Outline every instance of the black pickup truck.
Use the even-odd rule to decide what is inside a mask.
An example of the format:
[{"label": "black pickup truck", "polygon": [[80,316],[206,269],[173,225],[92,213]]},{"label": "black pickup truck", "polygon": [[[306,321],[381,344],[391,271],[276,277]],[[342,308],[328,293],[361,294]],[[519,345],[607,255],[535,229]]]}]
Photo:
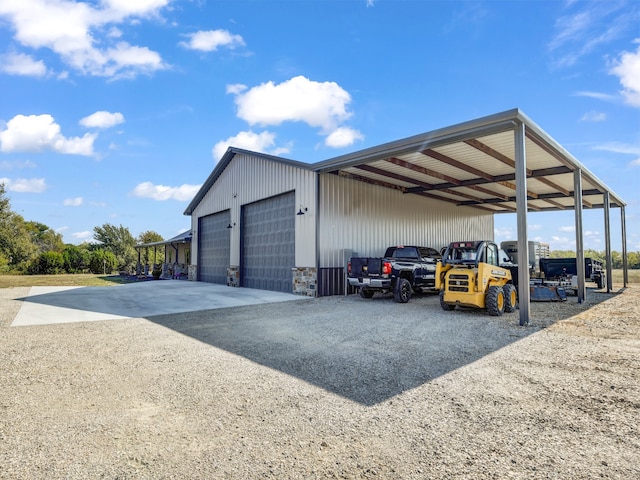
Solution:
[{"label": "black pickup truck", "polygon": [[358,257],[351,257],[348,266],[348,280],[350,285],[359,289],[360,296],[364,298],[371,298],[375,292],[387,293],[393,292],[395,302],[404,303],[409,301],[413,292],[435,288],[435,275],[436,263],[441,257],[440,253],[433,248],[413,246],[395,246],[387,248],[384,258]]}]

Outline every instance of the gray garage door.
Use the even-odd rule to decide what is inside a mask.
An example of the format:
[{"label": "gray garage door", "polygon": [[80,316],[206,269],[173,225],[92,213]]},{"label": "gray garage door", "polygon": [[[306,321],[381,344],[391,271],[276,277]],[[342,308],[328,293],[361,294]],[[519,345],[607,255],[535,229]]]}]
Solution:
[{"label": "gray garage door", "polygon": [[295,265],[295,193],[292,192],[243,206],[243,237],[241,267],[242,275],[242,286],[253,288],[291,293],[293,289],[292,284],[292,269]]},{"label": "gray garage door", "polygon": [[219,213],[199,218],[198,237],[198,280],[213,283],[226,284],[227,270],[230,260],[230,229],[226,227],[230,224],[230,213],[228,210]]}]

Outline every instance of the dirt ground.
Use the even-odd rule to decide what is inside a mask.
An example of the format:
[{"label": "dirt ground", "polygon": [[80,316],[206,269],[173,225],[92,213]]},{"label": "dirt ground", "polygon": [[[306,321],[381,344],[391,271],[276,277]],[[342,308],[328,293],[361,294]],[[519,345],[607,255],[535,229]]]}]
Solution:
[{"label": "dirt ground", "polygon": [[186,479],[373,479],[640,479],[640,287],[636,285],[610,294],[589,291],[587,303],[532,303],[532,325],[519,328],[517,313],[494,317],[475,311],[442,312],[434,295],[415,296],[406,306],[384,298],[336,297],[136,319],[22,327],[10,327],[28,288],[0,289],[0,479]]}]

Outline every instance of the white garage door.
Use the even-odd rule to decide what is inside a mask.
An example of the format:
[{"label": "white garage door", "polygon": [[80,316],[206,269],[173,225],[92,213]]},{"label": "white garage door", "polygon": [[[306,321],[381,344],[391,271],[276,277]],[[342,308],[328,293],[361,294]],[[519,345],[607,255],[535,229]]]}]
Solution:
[{"label": "white garage door", "polygon": [[292,282],[292,269],[295,265],[295,192],[292,192],[243,206],[241,277],[242,286],[253,288],[291,293],[293,289]]},{"label": "white garage door", "polygon": [[199,218],[198,237],[198,280],[213,283],[226,284],[227,270],[230,260],[230,229],[226,227],[230,224],[230,213],[228,210],[219,213]]}]

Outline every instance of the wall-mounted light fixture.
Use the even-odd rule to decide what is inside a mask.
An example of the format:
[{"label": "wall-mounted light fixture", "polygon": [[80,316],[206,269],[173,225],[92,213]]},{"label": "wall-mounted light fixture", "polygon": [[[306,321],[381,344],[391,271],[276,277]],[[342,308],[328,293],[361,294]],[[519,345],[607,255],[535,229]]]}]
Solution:
[{"label": "wall-mounted light fixture", "polygon": [[229,229],[233,228],[236,224],[235,222],[233,223],[229,223],[226,228]]},{"label": "wall-mounted light fixture", "polygon": [[308,208],[300,206],[300,208],[296,215],[304,215],[308,210]]}]

